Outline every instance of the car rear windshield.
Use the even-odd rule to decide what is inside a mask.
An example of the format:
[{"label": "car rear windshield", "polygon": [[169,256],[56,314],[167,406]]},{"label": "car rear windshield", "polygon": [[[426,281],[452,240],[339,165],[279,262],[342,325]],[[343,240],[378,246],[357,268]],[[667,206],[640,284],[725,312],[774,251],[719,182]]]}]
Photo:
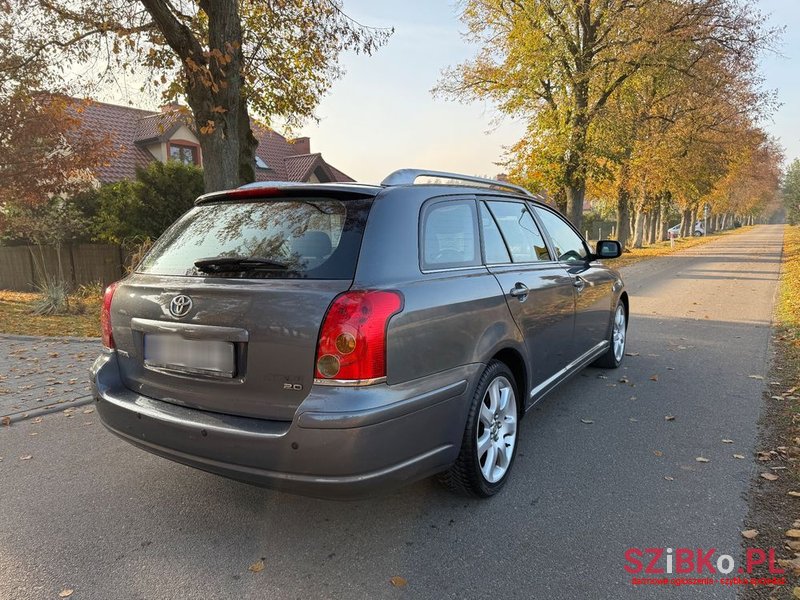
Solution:
[{"label": "car rear windshield", "polygon": [[197,277],[353,279],[362,236],[371,200],[343,200],[327,198],[293,198],[259,201],[237,202],[225,201],[200,205],[190,210],[161,236],[136,269],[140,273]]}]

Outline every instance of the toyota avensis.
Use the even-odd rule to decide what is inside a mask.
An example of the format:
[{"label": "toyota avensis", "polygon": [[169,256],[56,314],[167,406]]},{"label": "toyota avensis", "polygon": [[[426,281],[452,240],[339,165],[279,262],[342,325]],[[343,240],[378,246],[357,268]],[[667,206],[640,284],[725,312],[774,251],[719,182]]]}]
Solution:
[{"label": "toyota avensis", "polygon": [[[91,369],[98,414],[113,433],[146,451],[217,474],[292,492],[325,497],[354,497],[389,489],[436,473],[452,489],[483,497],[493,496],[504,485],[515,459],[522,415],[564,380],[591,363],[607,368],[618,367],[624,356],[629,303],[620,275],[601,261],[621,254],[618,241],[600,241],[594,251],[560,214],[524,190],[501,182],[433,171],[398,170],[379,185],[262,183],[205,195],[158,240],[133,273],[106,290],[101,317],[105,350]],[[436,178],[433,183],[416,183],[420,177]]]}]

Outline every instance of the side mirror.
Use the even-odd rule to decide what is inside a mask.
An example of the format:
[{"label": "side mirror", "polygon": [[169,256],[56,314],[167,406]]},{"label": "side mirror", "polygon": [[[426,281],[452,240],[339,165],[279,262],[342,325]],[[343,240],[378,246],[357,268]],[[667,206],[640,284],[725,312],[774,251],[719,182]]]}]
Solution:
[{"label": "side mirror", "polygon": [[619,242],[615,240],[602,240],[597,242],[595,257],[602,259],[609,259],[616,258],[622,255],[622,248]]}]

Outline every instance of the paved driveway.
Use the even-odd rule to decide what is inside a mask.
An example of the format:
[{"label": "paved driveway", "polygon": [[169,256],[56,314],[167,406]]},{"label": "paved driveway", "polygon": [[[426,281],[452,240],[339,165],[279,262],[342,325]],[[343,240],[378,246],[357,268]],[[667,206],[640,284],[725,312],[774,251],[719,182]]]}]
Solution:
[{"label": "paved driveway", "polygon": [[[768,363],[771,313],[779,267],[782,227],[764,226],[667,258],[632,266],[625,274],[632,297],[633,313],[626,368],[617,372],[588,369],[542,403],[524,420],[516,470],[503,494],[489,502],[458,498],[426,480],[389,497],[350,503],[327,502],[268,491],[215,477],[138,451],[105,432],[92,412],[68,419],[58,412],[39,423],[28,421],[0,430],[0,597],[11,599],[55,598],[63,588],[74,589],[72,599],[255,598],[522,598],[527,599],[732,598],[736,590],[718,585],[706,588],[634,588],[623,568],[625,550],[630,547],[714,548],[738,557],[746,507],[743,496],[757,469],[753,455]],[[402,576],[408,585],[394,588],[389,579]],[[247,567],[263,559],[264,570],[252,573]]]},{"label": "paved driveway", "polygon": [[0,417],[7,416],[16,419],[58,409],[91,400],[88,373],[88,369],[99,352],[101,342],[95,339],[59,338],[47,338],[20,336],[9,336],[0,334]]}]

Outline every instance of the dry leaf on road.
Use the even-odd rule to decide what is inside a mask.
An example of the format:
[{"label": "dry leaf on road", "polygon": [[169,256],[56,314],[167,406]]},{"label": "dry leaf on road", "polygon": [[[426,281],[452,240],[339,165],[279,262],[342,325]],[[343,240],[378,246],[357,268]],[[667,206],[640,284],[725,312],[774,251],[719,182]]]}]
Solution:
[{"label": "dry leaf on road", "polygon": [[795,587],[793,590],[793,597],[796,599],[800,599],[800,587]]},{"label": "dry leaf on road", "polygon": [[779,476],[772,473],[768,473],[766,472],[760,474],[760,477],[766,480],[770,481],[774,481],[780,478],[779,477]]},{"label": "dry leaf on road", "polygon": [[675,416],[669,415],[668,415],[664,417],[666,421],[673,421],[675,420]]},{"label": "dry leaf on road", "polygon": [[700,456],[701,457],[696,457],[696,459],[695,459],[697,462],[706,463],[710,462],[710,459]]},{"label": "dry leaf on road", "polygon": [[649,378],[651,379],[649,380],[657,382],[659,379],[658,375],[656,374],[655,374]]},{"label": "dry leaf on road", "polygon": [[741,532],[742,536],[747,539],[753,539],[758,536],[759,532],[755,529],[749,529]]},{"label": "dry leaf on road", "polygon": [[748,375],[749,378],[757,380],[762,380],[765,378],[761,375]]},{"label": "dry leaf on road", "polygon": [[670,476],[664,476],[664,479],[668,481],[674,481],[674,478]]},{"label": "dry leaf on road", "polygon": [[790,538],[799,539],[800,539],[800,529],[790,529],[786,531],[785,536]]},{"label": "dry leaf on road", "polygon": [[653,454],[658,457],[663,456],[663,452],[659,450],[655,450],[654,449]]},{"label": "dry leaf on road", "polygon": [[264,570],[265,566],[263,559],[262,559],[258,561],[257,561],[249,566],[248,570],[254,573],[258,573]]},{"label": "dry leaf on road", "polygon": [[407,585],[407,581],[405,578],[398,576],[394,576],[389,579],[392,586],[397,587],[404,587]]},{"label": "dry leaf on road", "polygon": [[800,492],[794,491],[789,491],[788,494],[789,496],[796,497],[800,497]]},{"label": "dry leaf on road", "polygon": [[32,457],[32,455],[22,455],[24,456],[20,456],[20,460],[30,460]]},{"label": "dry leaf on road", "polygon": [[11,423],[11,421],[10,416],[4,416],[0,421],[1,422],[3,426],[10,427]]},{"label": "dry leaf on road", "polygon": [[722,443],[730,444],[734,443],[734,441],[730,439],[722,439]]},{"label": "dry leaf on road", "polygon": [[733,457],[737,459],[744,459],[745,457],[744,455],[740,454],[733,454]]},{"label": "dry leaf on road", "polygon": [[60,598],[66,598],[72,595],[74,591],[74,590],[69,588],[65,588],[58,594]]},{"label": "dry leaf on road", "polygon": [[593,424],[594,422],[593,420],[589,419],[583,419],[582,417],[581,421],[582,423],[587,424]]}]

